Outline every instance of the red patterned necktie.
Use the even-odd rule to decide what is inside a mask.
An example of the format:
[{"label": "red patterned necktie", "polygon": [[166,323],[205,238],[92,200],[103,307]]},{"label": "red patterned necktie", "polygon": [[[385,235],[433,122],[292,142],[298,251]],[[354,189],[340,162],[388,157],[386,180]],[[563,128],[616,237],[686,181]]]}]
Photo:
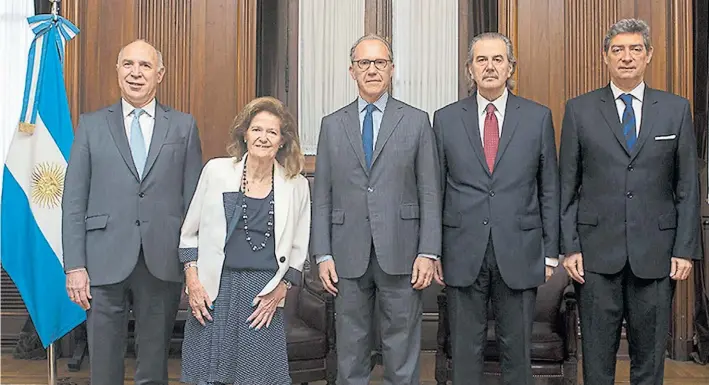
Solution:
[{"label": "red patterned necktie", "polygon": [[497,118],[495,114],[495,106],[491,103],[486,106],[486,114],[484,124],[484,132],[483,143],[485,156],[490,172],[494,171],[493,170],[499,142],[499,126]]}]

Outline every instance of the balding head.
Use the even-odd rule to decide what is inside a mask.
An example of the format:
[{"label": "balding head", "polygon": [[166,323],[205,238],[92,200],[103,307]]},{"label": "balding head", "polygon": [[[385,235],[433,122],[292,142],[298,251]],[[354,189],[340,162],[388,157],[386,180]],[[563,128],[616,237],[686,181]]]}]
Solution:
[{"label": "balding head", "polygon": [[122,96],[126,101],[136,108],[140,108],[151,102],[155,97],[157,86],[162,80],[164,73],[164,68],[161,54],[155,47],[143,40],[137,40],[122,48],[118,56],[117,67],[118,80]]}]

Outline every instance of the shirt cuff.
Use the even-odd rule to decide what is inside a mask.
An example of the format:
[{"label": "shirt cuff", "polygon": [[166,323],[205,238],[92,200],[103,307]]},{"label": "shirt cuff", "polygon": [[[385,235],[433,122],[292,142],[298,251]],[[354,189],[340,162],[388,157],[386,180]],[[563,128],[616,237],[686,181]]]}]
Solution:
[{"label": "shirt cuff", "polygon": [[545,265],[551,267],[557,267],[559,263],[559,258],[545,257]]},{"label": "shirt cuff", "polygon": [[322,255],[320,256],[315,256],[316,264],[319,264],[325,261],[330,260],[332,259],[332,255]]},{"label": "shirt cuff", "polygon": [[75,267],[77,268],[73,268],[66,271],[65,274],[66,274],[77,271],[86,271],[86,268],[84,267]]},{"label": "shirt cuff", "polygon": [[418,257],[423,257],[435,260],[438,260],[439,258],[438,256],[429,254],[418,254]]},{"label": "shirt cuff", "polygon": [[198,257],[198,248],[179,248],[178,250],[179,260],[181,263],[192,262],[197,261]]}]

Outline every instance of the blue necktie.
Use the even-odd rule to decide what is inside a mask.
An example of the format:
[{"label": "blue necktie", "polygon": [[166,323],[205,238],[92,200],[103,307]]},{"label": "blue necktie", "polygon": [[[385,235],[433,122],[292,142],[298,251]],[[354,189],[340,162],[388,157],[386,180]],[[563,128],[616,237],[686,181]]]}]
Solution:
[{"label": "blue necktie", "polygon": [[366,107],[366,113],[363,122],[362,138],[364,154],[367,167],[371,169],[371,164],[373,152],[373,138],[374,134],[373,123],[373,112],[376,107],[372,104],[368,104]]},{"label": "blue necktie", "polygon": [[632,103],[633,97],[629,94],[622,94],[619,98],[624,102],[625,108],[622,121],[623,133],[627,144],[628,150],[632,150],[633,147],[636,142],[637,138],[636,129],[636,120]]},{"label": "blue necktie", "polygon": [[133,160],[139,175],[142,178],[147,156],[147,152],[144,138],[139,121],[140,116],[145,112],[143,109],[137,108],[132,111],[133,119],[131,125],[131,141],[130,143]]}]

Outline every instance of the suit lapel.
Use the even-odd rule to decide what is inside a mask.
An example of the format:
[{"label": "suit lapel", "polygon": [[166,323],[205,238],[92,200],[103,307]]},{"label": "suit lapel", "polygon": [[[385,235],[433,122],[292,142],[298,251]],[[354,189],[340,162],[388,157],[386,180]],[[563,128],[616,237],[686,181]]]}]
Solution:
[{"label": "suit lapel", "polygon": [[478,109],[476,97],[475,93],[469,97],[468,97],[462,105],[461,117],[464,127],[474,151],[484,170],[490,175],[490,171],[485,158],[480,134],[479,123]]},{"label": "suit lapel", "polygon": [[402,104],[390,96],[388,99],[387,104],[382,119],[377,138],[375,147],[372,158],[372,167],[374,166],[375,162],[382,150],[384,146],[403,117]]},{"label": "suit lapel", "polygon": [[636,157],[649,137],[653,136],[652,132],[658,111],[658,109],[656,105],[658,102],[654,94],[653,90],[646,86],[644,94],[644,98],[642,104],[642,114],[638,140],[633,150],[631,157],[631,161]]},{"label": "suit lapel", "polygon": [[603,116],[619,143],[628,155],[631,153],[628,148],[626,143],[616,105],[612,92],[609,85],[604,90],[599,102],[599,108]]},{"label": "suit lapel", "polygon": [[519,110],[520,106],[515,95],[508,93],[508,98],[504,116],[500,140],[495,161],[495,168],[496,168],[500,160],[511,140],[511,139],[515,132],[519,122]]},{"label": "suit lapel", "polygon": [[356,100],[345,108],[342,121],[346,135],[352,146],[356,156],[365,172],[370,172],[366,166],[362,142],[362,137],[360,129],[359,116],[359,112],[357,106],[357,102]]},{"label": "suit lapel", "polygon": [[[236,205],[233,210],[231,222],[227,224],[228,228],[225,243],[226,244],[230,238],[235,229],[239,219],[239,215],[238,211],[241,207],[241,202],[244,198],[243,192],[241,192],[241,183],[238,183],[237,191],[236,192],[238,195]],[[242,181],[242,176],[246,154],[243,159],[239,162],[234,165],[234,171],[236,180]]]},{"label": "suit lapel", "polygon": [[159,103],[156,103],[155,115],[153,132],[150,146],[143,174],[143,179],[145,179],[155,162],[165,140],[168,131],[170,120],[169,108],[164,106]]},{"label": "suit lapel", "polygon": [[277,251],[281,236],[283,236],[288,218],[289,208],[291,205],[290,197],[292,196],[291,189],[291,184],[287,183],[285,175],[285,171],[280,164],[276,163],[274,173],[274,234],[275,248]]},{"label": "suit lapel", "polygon": [[126,134],[121,101],[113,105],[108,108],[107,123],[108,121],[109,131],[124,161],[138,182],[140,179],[134,163]]}]

